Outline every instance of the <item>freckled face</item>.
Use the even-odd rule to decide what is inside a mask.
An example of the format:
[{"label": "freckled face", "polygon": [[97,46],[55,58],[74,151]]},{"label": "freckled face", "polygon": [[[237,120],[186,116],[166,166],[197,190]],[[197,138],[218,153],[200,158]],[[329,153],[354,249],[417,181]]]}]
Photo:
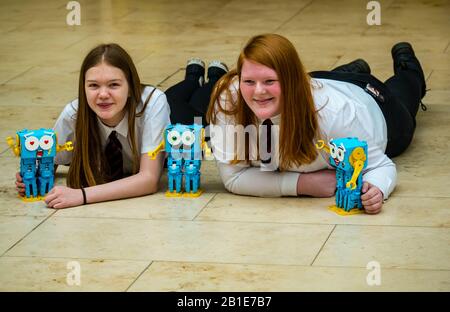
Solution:
[{"label": "freckled face", "polygon": [[253,112],[258,118],[263,120],[278,115],[281,111],[280,103],[281,93],[281,89],[277,73],[272,69],[264,65],[245,59],[242,66],[240,84],[240,91],[246,103]]},{"label": "freckled face", "polygon": [[122,70],[103,62],[88,69],[85,75],[85,91],[89,107],[92,109],[103,123],[111,127],[116,126],[123,118],[125,114],[125,107],[129,92],[129,86],[125,76]]}]

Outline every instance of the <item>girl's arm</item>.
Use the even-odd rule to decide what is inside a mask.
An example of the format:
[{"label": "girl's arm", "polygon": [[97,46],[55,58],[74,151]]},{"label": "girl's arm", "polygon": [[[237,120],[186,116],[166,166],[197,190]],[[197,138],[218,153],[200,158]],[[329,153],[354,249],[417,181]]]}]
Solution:
[{"label": "girl's arm", "polygon": [[[164,153],[159,153],[155,160],[151,160],[147,154],[141,154],[140,171],[135,175],[111,182],[100,185],[93,186],[85,188],[86,197],[87,203],[93,203],[112,200],[141,196],[155,193],[158,189],[159,182],[163,169]],[[83,205],[83,192],[79,189],[74,189],[63,186],[55,186],[46,196],[45,201],[48,207],[57,209]]]},{"label": "girl's arm", "polygon": [[244,166],[238,164],[234,165],[221,162],[217,162],[220,175],[226,189],[232,193],[243,195],[247,195],[263,197],[270,197],[291,196],[304,195],[318,197],[330,197],[334,195],[336,184],[335,171],[326,169],[308,173],[302,173],[286,171],[282,172],[274,171],[263,171],[256,167]]}]

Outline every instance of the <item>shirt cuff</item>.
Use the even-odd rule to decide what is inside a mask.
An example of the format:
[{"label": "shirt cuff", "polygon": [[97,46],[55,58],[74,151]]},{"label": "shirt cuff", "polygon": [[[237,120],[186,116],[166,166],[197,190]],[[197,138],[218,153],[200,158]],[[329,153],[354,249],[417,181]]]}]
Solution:
[{"label": "shirt cuff", "polygon": [[383,200],[389,199],[388,198],[393,189],[392,184],[393,182],[391,178],[387,176],[383,177],[385,178],[380,178],[372,177],[365,179],[362,181],[367,182],[379,188],[383,194]]},{"label": "shirt cuff", "polygon": [[297,196],[297,182],[300,175],[301,174],[297,172],[293,172],[285,171],[287,172],[282,172],[280,173],[281,177],[281,195],[284,196]]}]

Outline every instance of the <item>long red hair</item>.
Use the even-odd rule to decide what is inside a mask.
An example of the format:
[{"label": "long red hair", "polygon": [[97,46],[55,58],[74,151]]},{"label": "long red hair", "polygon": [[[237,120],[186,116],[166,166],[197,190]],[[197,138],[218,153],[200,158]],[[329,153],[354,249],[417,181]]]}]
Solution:
[{"label": "long red hair", "polygon": [[[223,108],[219,102],[221,94],[225,94],[228,101],[232,101],[231,94],[229,90],[235,77],[241,78],[242,65],[245,59],[264,65],[274,70],[277,74],[281,89],[281,96],[280,100],[281,108],[280,137],[279,152],[280,158],[279,169],[284,170],[293,166],[299,166],[313,162],[318,154],[314,144],[314,139],[317,135],[319,130],[317,114],[312,95],[310,78],[302,64],[295,48],[289,40],[279,34],[262,34],[251,38],[240,53],[237,63],[237,68],[229,72],[220,79],[213,90],[207,114],[207,121],[213,124],[217,122],[217,113],[221,112],[227,115],[233,115],[237,124],[245,126],[252,124],[257,125],[257,118],[245,102],[239,90],[237,99],[230,108]],[[246,141],[245,146],[237,146],[238,151],[245,147],[245,161],[249,161],[248,145]],[[237,158],[234,163],[238,162]]]}]

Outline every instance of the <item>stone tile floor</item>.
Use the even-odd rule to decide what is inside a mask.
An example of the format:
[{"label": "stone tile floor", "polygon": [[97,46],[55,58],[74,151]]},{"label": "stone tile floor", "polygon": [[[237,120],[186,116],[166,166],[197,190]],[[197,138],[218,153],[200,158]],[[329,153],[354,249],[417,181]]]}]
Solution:
[{"label": "stone tile floor", "polygon": [[[409,150],[395,160],[399,174],[398,187],[379,215],[336,216],[326,208],[334,199],[288,198],[267,199],[237,196],[227,193],[222,185],[213,161],[204,161],[203,182],[206,193],[197,199],[166,198],[162,191],[155,195],[90,205],[59,211],[47,209],[42,202],[25,203],[16,197],[13,183],[18,164],[4,140],[0,140],[0,247],[0,291],[7,291],[316,291],[450,291],[450,197],[447,184],[450,177],[450,93],[449,2],[444,0],[417,1],[395,0],[381,1],[381,25],[367,25],[366,1],[297,0],[275,1],[262,0],[124,1],[79,1],[82,13],[80,26],[66,25],[67,8],[63,2],[54,0],[42,2],[5,0],[0,3],[0,138],[8,136],[23,128],[52,127],[64,104],[76,97],[79,67],[85,54],[97,43],[114,41],[125,47],[135,60],[142,80],[165,89],[183,78],[186,60],[195,56],[206,60],[221,59],[233,68],[240,49],[249,37],[258,33],[277,32],[292,40],[308,70],[329,69],[362,56],[370,63],[374,74],[382,80],[392,75],[391,46],[399,41],[411,41],[423,65],[430,90],[424,101],[428,106],[428,111],[418,113],[416,135]],[[381,285],[369,286],[366,281],[371,261],[377,261],[381,269]],[[74,261],[81,269],[80,285],[69,286],[67,279]],[[64,184],[65,173],[57,173],[57,184]]]}]

